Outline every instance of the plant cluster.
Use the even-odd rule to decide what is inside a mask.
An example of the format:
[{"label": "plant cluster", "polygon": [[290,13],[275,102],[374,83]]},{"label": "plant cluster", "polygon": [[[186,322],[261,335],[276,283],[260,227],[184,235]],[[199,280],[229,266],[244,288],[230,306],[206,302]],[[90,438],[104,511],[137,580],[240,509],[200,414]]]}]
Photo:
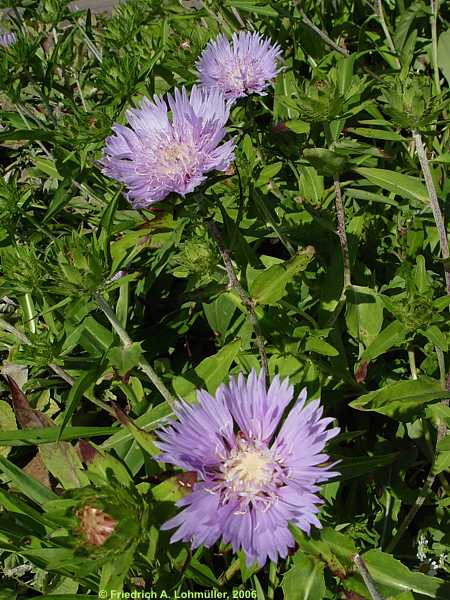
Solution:
[{"label": "plant cluster", "polygon": [[22,0],[13,7],[2,0],[0,42],[0,599],[113,597],[123,591],[169,597],[217,591],[230,597],[371,600],[448,599],[450,420],[450,258],[448,239],[450,72],[450,5],[445,0],[127,0],[108,16],[77,8],[66,0]]}]

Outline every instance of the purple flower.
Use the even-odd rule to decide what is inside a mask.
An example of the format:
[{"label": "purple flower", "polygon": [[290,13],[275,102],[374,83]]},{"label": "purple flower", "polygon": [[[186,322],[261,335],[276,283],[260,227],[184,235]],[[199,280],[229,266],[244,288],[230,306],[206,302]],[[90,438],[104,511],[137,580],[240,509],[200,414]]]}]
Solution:
[{"label": "purple flower", "polygon": [[229,115],[229,106],[219,89],[209,90],[194,86],[189,96],[185,89],[175,91],[174,96],[168,94],[166,102],[162,97],[154,96],[154,103],[144,97],[139,108],[126,111],[129,126],[113,125],[114,135],[107,138],[102,162],[103,173],[125,184],[128,189],[127,198],[135,209],[147,207],[163,199],[173,191],[183,196],[192,191],[206,178],[205,174],[213,170],[226,171],[234,157],[234,139],[219,145],[226,133],[225,125]]},{"label": "purple flower", "polygon": [[219,35],[216,39],[208,44],[197,63],[200,82],[207,87],[217,87],[224,93],[227,98],[234,99],[254,93],[262,95],[270,82],[277,74],[276,62],[281,53],[280,46],[272,44],[269,38],[264,38],[258,33],[241,32],[233,34],[231,42],[223,35]]},{"label": "purple flower", "polygon": [[0,46],[3,47],[7,47],[12,45],[17,41],[17,37],[15,33],[11,32],[3,32],[5,33],[0,33]]},{"label": "purple flower", "polygon": [[178,420],[168,427],[159,430],[157,446],[162,450],[160,460],[197,473],[197,482],[193,485],[192,493],[176,503],[185,509],[163,525],[163,530],[178,527],[170,541],[190,541],[194,549],[202,544],[209,548],[221,537],[225,543],[231,543],[234,552],[243,549],[249,566],[256,562],[262,566],[268,557],[275,562],[278,556],[286,557],[289,548],[294,546],[294,539],[288,527],[289,521],[309,534],[311,526],[321,527],[316,515],[322,502],[318,495],[319,484],[337,475],[325,463],[329,458],[323,451],[326,442],[340,431],[337,427],[326,431],[333,418],[323,418],[319,399],[305,405],[305,389],[276,434],[284,411],[293,398],[294,390],[287,379],[281,382],[277,375],[267,390],[263,371],[258,377],[253,369],[247,380],[240,374],[237,381],[231,377],[228,385],[221,385],[213,398],[204,390],[198,390],[198,404],[178,403],[174,411]]}]

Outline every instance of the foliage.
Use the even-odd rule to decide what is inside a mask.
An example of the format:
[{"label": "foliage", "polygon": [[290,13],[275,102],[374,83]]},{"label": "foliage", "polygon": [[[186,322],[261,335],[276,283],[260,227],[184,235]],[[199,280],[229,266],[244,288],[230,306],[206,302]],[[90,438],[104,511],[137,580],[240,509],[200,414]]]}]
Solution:
[{"label": "foliage", "polygon": [[[449,306],[439,234],[412,133],[421,134],[443,218],[449,220],[450,8],[447,1],[403,0],[378,2],[343,0],[204,0],[128,0],[108,16],[72,8],[66,0],[22,0],[17,8],[1,15],[3,28],[17,32],[17,43],[0,48],[0,344],[3,378],[0,384],[0,599],[98,597],[99,592],[153,590],[161,597],[216,588],[234,597],[306,599],[371,598],[353,558],[359,552],[384,599],[449,598],[449,486],[450,446],[444,430],[449,424]],[[335,417],[342,431],[328,449],[342,475],[322,488],[321,528],[308,537],[295,529],[296,549],[283,561],[252,570],[224,544],[191,552],[183,543],[172,544],[160,525],[177,511],[173,503],[191,491],[193,478],[157,461],[152,431],[169,420],[172,409],[152,373],[172,394],[193,402],[198,386],[212,393],[232,374],[261,366],[248,306],[230,282],[220,249],[207,223],[215,220],[242,286],[249,293],[268,356],[269,375],[288,376],[298,392],[307,386],[309,398],[320,396],[327,416]],[[234,167],[224,174],[211,174],[200,190],[184,198],[173,195],[149,210],[131,210],[120,185],[102,174],[98,162],[113,123],[125,123],[125,111],[146,97],[196,82],[195,62],[209,40],[243,29],[260,31],[282,47],[282,67],[267,95],[241,99],[233,105],[227,131],[237,142]],[[87,543],[81,516],[92,510],[115,529],[99,546]],[[349,255],[346,265],[335,199],[341,193]],[[403,532],[404,518],[419,501],[419,513]]]}]

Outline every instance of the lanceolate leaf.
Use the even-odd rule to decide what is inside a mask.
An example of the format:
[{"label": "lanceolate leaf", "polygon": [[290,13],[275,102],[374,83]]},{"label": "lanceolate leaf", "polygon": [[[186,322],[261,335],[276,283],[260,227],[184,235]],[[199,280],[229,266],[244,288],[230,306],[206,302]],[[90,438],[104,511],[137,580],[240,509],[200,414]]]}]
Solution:
[{"label": "lanceolate leaf", "polygon": [[425,186],[419,178],[397,172],[384,169],[360,167],[353,169],[359,174],[368,180],[372,184],[387,190],[393,192],[402,198],[408,198],[425,204],[429,203],[429,197]]},{"label": "lanceolate leaf", "polygon": [[422,414],[427,403],[435,402],[445,399],[450,398],[450,392],[443,391],[440,382],[429,378],[422,377],[416,380],[409,380],[401,381],[389,384],[378,390],[370,392],[362,396],[350,403],[350,406],[358,410],[371,411],[386,415],[394,419],[401,421],[407,421]]},{"label": "lanceolate leaf", "polygon": [[383,592],[392,594],[410,590],[415,594],[439,600],[447,600],[450,596],[450,584],[439,578],[428,576],[422,573],[410,571],[404,564],[390,555],[374,549],[367,552],[362,555],[371,576]]}]

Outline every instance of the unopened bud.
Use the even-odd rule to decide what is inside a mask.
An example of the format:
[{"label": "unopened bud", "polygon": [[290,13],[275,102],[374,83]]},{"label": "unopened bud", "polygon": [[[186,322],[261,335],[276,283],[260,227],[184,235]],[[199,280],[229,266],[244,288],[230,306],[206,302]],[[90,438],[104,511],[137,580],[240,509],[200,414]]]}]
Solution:
[{"label": "unopened bud", "polygon": [[88,543],[97,546],[101,546],[104,544],[114,531],[117,525],[117,521],[100,509],[89,506],[85,506],[84,508],[76,513],[80,521],[80,527],[82,532]]}]

